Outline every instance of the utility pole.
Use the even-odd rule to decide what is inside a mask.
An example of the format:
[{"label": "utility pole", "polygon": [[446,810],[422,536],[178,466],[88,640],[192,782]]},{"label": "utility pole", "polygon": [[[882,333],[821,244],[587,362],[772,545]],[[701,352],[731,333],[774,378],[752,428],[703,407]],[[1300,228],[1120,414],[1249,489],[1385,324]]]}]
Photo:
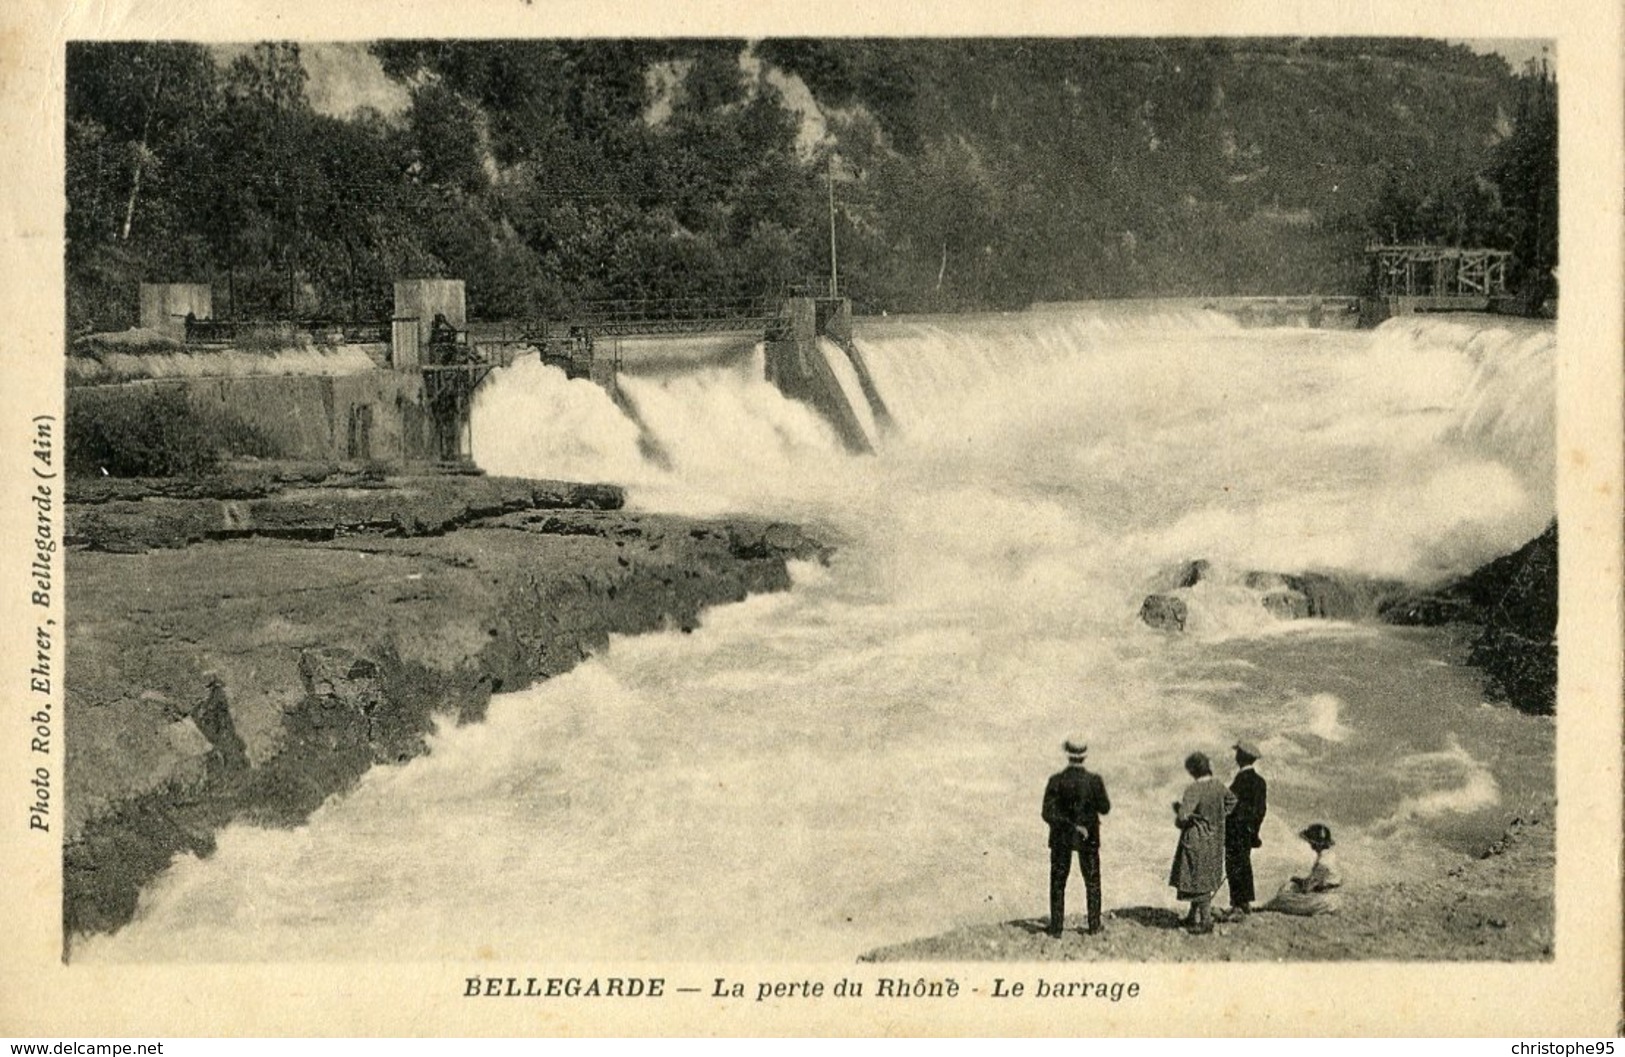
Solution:
[{"label": "utility pole", "polygon": [[832,152],[828,160],[828,198],[830,253],[830,276],[829,297],[834,298],[838,296],[838,268],[835,224],[834,189],[834,156]]}]

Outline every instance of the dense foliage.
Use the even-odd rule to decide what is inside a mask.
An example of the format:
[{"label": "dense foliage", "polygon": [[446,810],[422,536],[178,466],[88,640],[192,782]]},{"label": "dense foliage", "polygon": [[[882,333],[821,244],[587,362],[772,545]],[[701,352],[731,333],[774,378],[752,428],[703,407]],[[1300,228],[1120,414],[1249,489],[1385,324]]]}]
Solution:
[{"label": "dense foliage", "polygon": [[1421,242],[1492,247],[1513,251],[1508,286],[1533,307],[1556,293],[1558,199],[1556,86],[1548,65],[1543,62],[1530,64],[1516,80],[1508,133],[1492,147],[1479,169],[1456,174],[1431,172],[1414,163],[1388,167],[1377,200],[1365,217],[1368,235],[1376,241]]},{"label": "dense foliage", "polygon": [[1503,61],[1432,40],[902,40],[386,42],[371,48],[386,74],[411,92],[401,114],[322,115],[310,105],[298,45],[265,43],[222,62],[219,52],[189,44],[80,43],[69,48],[67,163],[70,332],[132,324],[136,281],[213,281],[217,316],[387,316],[392,278],[445,274],[467,279],[471,315],[485,319],[567,311],[585,299],[755,296],[827,267],[831,173],[843,279],[870,310],[912,311],[1021,306],[1035,300],[1186,294],[1352,292],[1361,285],[1365,242],[1396,239],[1476,243],[1516,250],[1518,283],[1543,293],[1556,260],[1555,87],[1544,68],[1515,76]]},{"label": "dense foliage", "polygon": [[280,454],[264,435],[228,412],[205,410],[193,405],[181,388],[155,387],[136,397],[103,402],[69,401],[68,406],[66,468],[70,476],[159,477],[202,474],[214,470],[224,458],[235,455],[274,457]]}]

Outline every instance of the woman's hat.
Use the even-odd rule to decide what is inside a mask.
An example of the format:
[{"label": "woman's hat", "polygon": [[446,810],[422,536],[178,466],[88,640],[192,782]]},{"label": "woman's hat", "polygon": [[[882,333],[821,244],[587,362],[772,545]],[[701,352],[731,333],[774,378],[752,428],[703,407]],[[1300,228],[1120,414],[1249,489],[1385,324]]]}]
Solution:
[{"label": "woman's hat", "polygon": [[1261,754],[1254,743],[1244,740],[1240,740],[1235,743],[1233,747],[1234,750],[1255,760],[1261,759]]},{"label": "woman's hat", "polygon": [[1330,828],[1322,823],[1317,822],[1308,826],[1299,833],[1299,837],[1312,844],[1319,844],[1329,847],[1335,845]]},{"label": "woman's hat", "polygon": [[1080,736],[1074,736],[1066,739],[1063,743],[1063,749],[1067,756],[1077,758],[1083,757],[1088,752],[1087,740]]}]

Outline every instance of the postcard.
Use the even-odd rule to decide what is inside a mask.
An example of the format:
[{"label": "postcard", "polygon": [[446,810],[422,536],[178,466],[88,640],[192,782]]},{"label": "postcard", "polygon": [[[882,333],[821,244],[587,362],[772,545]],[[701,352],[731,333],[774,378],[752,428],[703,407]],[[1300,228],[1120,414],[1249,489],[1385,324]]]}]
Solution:
[{"label": "postcard", "polygon": [[1597,2],[1418,13],[1399,5],[977,10],[680,6],[635,15],[574,5],[195,5],[23,3],[2,36],[9,462],[4,824],[7,890],[0,1026],[14,1036],[367,1035],[1597,1035],[1617,1032],[1621,995],[1621,13]]}]

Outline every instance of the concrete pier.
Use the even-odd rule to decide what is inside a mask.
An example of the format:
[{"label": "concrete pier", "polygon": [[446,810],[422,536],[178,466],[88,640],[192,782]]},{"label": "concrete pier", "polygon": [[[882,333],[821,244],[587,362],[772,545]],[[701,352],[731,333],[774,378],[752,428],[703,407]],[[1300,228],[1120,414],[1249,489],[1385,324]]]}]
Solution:
[{"label": "concrete pier", "polygon": [[[856,453],[873,453],[878,437],[872,434],[890,427],[891,418],[852,339],[850,300],[843,298],[794,297],[787,301],[765,344],[766,379],[787,396],[812,406],[833,426],[847,449]],[[828,339],[846,358],[858,380],[867,415],[861,415],[852,398],[843,387],[819,339]],[[873,422],[873,427],[866,425],[865,418]]]}]

